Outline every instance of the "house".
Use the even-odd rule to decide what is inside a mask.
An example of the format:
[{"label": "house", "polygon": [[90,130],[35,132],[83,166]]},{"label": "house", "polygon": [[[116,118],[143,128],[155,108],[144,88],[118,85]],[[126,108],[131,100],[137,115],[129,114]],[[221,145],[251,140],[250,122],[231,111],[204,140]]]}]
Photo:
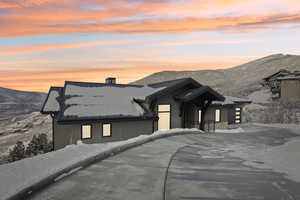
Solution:
[{"label": "house", "polygon": [[[115,78],[110,77],[106,79],[105,83],[72,82],[66,81],[64,87],[51,87],[42,108],[41,113],[51,115],[53,123],[53,137],[54,149],[59,149],[69,144],[73,144],[80,140],[87,143],[109,142],[128,139],[143,134],[150,134],[157,130],[166,130],[174,128],[185,128],[197,127],[203,130],[205,127],[205,120],[207,112],[212,112],[210,107],[212,104],[219,108],[223,106],[219,103],[224,101],[225,97],[209,87],[201,84],[190,78],[179,79],[146,85],[117,84]],[[221,122],[225,111],[222,108],[219,113]]]},{"label": "house", "polygon": [[291,72],[286,70],[280,70],[280,71],[263,79],[263,86],[267,86],[271,91],[273,100],[279,100],[283,101],[292,100],[300,100],[300,72],[298,71]]},{"label": "house", "polygon": [[237,127],[242,124],[243,120],[243,113],[245,106],[253,102],[249,101],[251,100],[235,97],[229,96],[225,96],[225,101],[213,101],[211,105],[209,107],[205,115],[205,120],[208,126],[210,122],[214,124],[214,129],[222,129],[233,128]]}]

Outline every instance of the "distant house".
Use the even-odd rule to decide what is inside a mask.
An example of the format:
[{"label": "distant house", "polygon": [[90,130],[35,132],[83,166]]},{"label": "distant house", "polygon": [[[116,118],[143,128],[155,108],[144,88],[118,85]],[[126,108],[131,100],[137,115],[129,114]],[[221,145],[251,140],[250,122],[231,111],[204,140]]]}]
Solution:
[{"label": "distant house", "polygon": [[282,101],[291,100],[300,100],[300,72],[298,71],[291,72],[287,70],[280,70],[280,71],[267,77],[263,79],[263,86],[264,86],[268,87],[271,91],[273,100],[284,100]]},{"label": "distant house", "polygon": [[[190,78],[186,78],[146,85],[146,86],[139,85],[117,84],[114,78],[108,78],[105,83],[70,82],[66,81],[64,87],[51,87],[41,111],[42,113],[51,115],[53,120],[53,137],[54,149],[58,149],[81,140],[86,143],[108,142],[128,139],[143,134],[150,134],[157,130],[166,130],[174,128],[187,128],[196,127],[203,130],[205,127],[206,119],[212,119],[209,113],[216,112],[213,119],[219,123],[230,119],[230,123],[240,123],[242,119],[240,114],[242,110],[239,105],[239,101],[232,101],[226,98],[225,104],[223,102],[225,97],[209,87],[201,84]],[[229,117],[224,117],[226,112],[230,113]],[[226,111],[227,106],[233,109]],[[234,115],[233,119],[229,118]]]},{"label": "distant house", "polygon": [[205,121],[208,121],[207,126],[209,122],[213,122],[216,129],[233,128],[239,126],[243,121],[243,115],[244,107],[249,104],[252,103],[250,100],[246,99],[229,96],[225,96],[225,101],[213,101],[206,113],[205,116]]}]

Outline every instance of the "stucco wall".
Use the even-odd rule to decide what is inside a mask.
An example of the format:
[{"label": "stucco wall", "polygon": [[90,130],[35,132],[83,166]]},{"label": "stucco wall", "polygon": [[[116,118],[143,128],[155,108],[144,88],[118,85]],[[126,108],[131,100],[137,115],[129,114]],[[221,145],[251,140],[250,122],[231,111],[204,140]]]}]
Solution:
[{"label": "stucco wall", "polygon": [[300,81],[298,80],[285,80],[281,82],[281,100],[287,100],[300,99]]},{"label": "stucco wall", "polygon": [[[180,103],[174,100],[174,98],[172,96],[168,95],[169,96],[164,96],[158,99],[155,107],[155,111],[157,114],[158,105],[163,104],[170,104],[171,106],[171,128],[181,128],[182,126],[182,118],[179,116],[180,112]],[[155,130],[159,129],[158,128],[158,124],[156,121],[154,124]]]},{"label": "stucco wall", "polygon": [[92,139],[83,139],[82,141],[85,143],[93,143],[110,142],[115,141],[124,140],[144,134],[151,134],[153,127],[153,120],[142,120],[140,121],[131,121],[111,122],[112,136],[110,137],[102,137],[102,122],[96,123],[83,123],[73,124],[59,124],[54,120],[54,150],[62,148],[67,145],[71,144],[75,144],[79,140],[81,140],[81,124],[92,124]]}]

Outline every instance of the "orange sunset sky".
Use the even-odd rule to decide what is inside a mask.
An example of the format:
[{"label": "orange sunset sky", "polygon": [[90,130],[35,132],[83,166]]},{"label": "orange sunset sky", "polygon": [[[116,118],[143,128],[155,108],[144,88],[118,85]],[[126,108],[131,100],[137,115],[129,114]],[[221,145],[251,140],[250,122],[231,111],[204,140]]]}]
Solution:
[{"label": "orange sunset sky", "polygon": [[166,70],[193,70],[229,68],[265,56],[276,53],[300,54],[300,0],[88,0],[84,1],[76,0],[0,0],[0,87],[4,87],[22,90],[46,92],[51,85],[62,86],[65,80],[102,82],[106,76],[114,76],[118,78],[118,82],[127,83],[143,77],[155,72]]}]

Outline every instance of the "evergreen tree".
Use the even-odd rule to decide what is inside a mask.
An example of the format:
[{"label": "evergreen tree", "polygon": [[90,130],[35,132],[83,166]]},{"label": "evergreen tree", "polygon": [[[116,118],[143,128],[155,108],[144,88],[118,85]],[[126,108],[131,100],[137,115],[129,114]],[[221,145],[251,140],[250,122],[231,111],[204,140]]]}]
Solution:
[{"label": "evergreen tree", "polygon": [[52,146],[51,142],[48,141],[47,135],[43,133],[44,134],[40,134],[38,137],[38,140],[39,148],[38,148],[41,152],[46,153],[51,151],[52,150]]},{"label": "evergreen tree", "polygon": [[46,134],[41,134],[37,136],[33,136],[32,140],[30,142],[26,150],[26,155],[30,157],[30,156],[34,156],[40,154],[50,152],[52,150],[52,146],[51,142],[49,142]]},{"label": "evergreen tree", "polygon": [[9,155],[8,159],[10,162],[14,162],[15,161],[20,160],[26,157],[25,154],[25,147],[22,141],[18,141],[12,150],[9,151]]},{"label": "evergreen tree", "polygon": [[38,137],[34,135],[32,139],[28,145],[26,149],[26,155],[29,157],[39,154],[39,144]]}]

